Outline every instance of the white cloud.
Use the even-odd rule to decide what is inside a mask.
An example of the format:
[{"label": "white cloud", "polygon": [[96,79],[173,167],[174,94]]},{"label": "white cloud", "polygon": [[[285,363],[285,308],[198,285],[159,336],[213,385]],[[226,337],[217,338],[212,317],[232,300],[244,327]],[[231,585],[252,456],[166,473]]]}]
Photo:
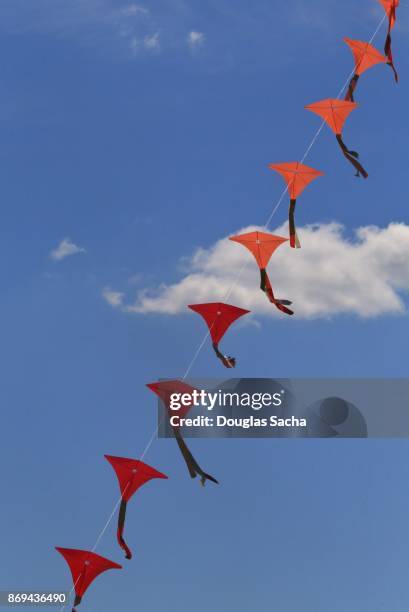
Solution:
[{"label": "white cloud", "polygon": [[131,50],[134,55],[138,55],[142,51],[144,50],[152,52],[156,51],[157,53],[160,49],[160,37],[159,32],[155,32],[157,33],[147,35],[141,38],[134,36],[129,39],[129,45]]},{"label": "white cloud", "polygon": [[150,50],[159,50],[160,46],[159,33],[157,32],[153,34],[145,37],[144,40],[144,45],[145,49]]},{"label": "white cloud", "polygon": [[149,10],[139,5],[133,4],[131,4],[121,9],[121,14],[125,17],[130,17],[140,15],[147,15],[149,14]]},{"label": "white cloud", "polygon": [[201,32],[195,31],[190,31],[187,38],[188,45],[192,48],[196,48],[200,46],[204,43],[205,39],[205,35]]},{"label": "white cloud", "polygon": [[[298,232],[302,246],[300,250],[292,249],[285,244],[276,251],[271,260],[268,270],[276,296],[292,300],[296,316],[303,319],[324,318],[344,314],[352,314],[364,317],[374,317],[386,314],[405,313],[403,294],[409,292],[409,225],[394,223],[385,228],[368,226],[357,229],[352,238],[348,238],[343,227],[335,222],[299,228]],[[259,278],[257,266],[251,254],[242,246],[232,242],[226,237],[207,249],[199,248],[191,258],[186,275],[179,281],[171,285],[162,284],[156,290],[144,289],[139,291],[134,302],[130,304],[118,303],[124,312],[171,314],[186,312],[186,305],[193,302],[225,301],[227,293],[232,286],[227,302],[249,309],[256,314],[272,316],[282,316],[268,301],[259,288]],[[285,235],[287,228],[281,227],[273,232]],[[257,229],[252,227],[234,233],[241,233]]]},{"label": "white cloud", "polygon": [[64,238],[54,250],[50,254],[50,258],[56,261],[59,261],[69,256],[82,253],[86,253],[86,250],[84,248],[80,247],[71,241],[70,238]]},{"label": "white cloud", "polygon": [[124,294],[120,292],[114,291],[112,291],[109,287],[105,287],[103,290],[102,295],[104,299],[110,306],[114,307],[118,307],[122,305],[123,301]]}]

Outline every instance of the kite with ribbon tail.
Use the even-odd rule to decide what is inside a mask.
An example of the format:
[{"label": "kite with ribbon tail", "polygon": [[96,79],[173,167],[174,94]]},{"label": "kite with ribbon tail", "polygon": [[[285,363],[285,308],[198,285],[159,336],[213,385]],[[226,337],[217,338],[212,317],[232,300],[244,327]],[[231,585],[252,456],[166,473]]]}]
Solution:
[{"label": "kite with ribbon tail", "polygon": [[100,574],[110,569],[122,569],[122,566],[90,551],[67,548],[56,547],[56,549],[64,558],[68,565],[72,575],[73,582],[75,593],[75,597],[74,606],[71,612],[75,612],[75,607],[80,604],[83,596],[90,585]]},{"label": "kite with ribbon tail", "polygon": [[127,504],[136,491],[145,484],[151,480],[156,478],[161,479],[167,479],[167,476],[156,470],[140,460],[105,455],[105,457],[114,469],[118,480],[121,493],[121,503],[118,518],[117,539],[120,546],[124,551],[127,559],[132,559],[132,554],[123,537]]},{"label": "kite with ribbon tail", "polygon": [[355,63],[355,72],[349,84],[348,91],[344,100],[354,102],[354,92],[360,77],[365,71],[381,63],[387,63],[387,58],[382,54],[372,45],[370,43],[357,40],[353,40],[348,38],[344,38],[344,42],[349,46],[354,57]]},{"label": "kite with ribbon tail", "polygon": [[297,198],[312,181],[318,177],[323,175],[323,173],[298,162],[288,162],[290,163],[269,164],[269,168],[279,173],[287,184],[290,197],[289,216],[289,224],[290,246],[293,248],[300,248],[301,246],[297,234],[295,226],[295,220],[294,216]]},{"label": "kite with ribbon tail", "polygon": [[271,257],[278,247],[279,247],[289,239],[258,231],[252,232],[231,237],[228,239],[243,245],[252,253],[256,260],[259,267],[261,280],[260,285],[261,290],[266,294],[270,302],[276,306],[279,310],[288,315],[294,315],[293,311],[288,308],[292,303],[291,301],[276,298],[273,292],[272,286],[269,278],[266,269]]},{"label": "kite with ribbon tail", "polygon": [[[145,385],[161,399],[168,417],[178,417],[182,420],[186,416],[193,404],[192,392],[199,391],[179,380],[173,380],[169,381],[160,381]],[[200,483],[204,486],[207,479],[218,485],[218,481],[212,476],[204,472],[192,454],[183,438],[179,426],[171,425],[172,429],[180,451],[184,459],[191,478],[200,477]],[[172,396],[177,393],[179,397],[184,396],[184,402],[181,408],[174,409],[172,406]]]},{"label": "kite with ribbon tail", "polygon": [[388,64],[391,66],[394,73],[396,82],[398,81],[398,74],[394,62],[392,50],[392,42],[391,33],[394,26],[396,22],[396,10],[400,4],[400,0],[379,0],[385,10],[388,20],[388,31],[385,43],[384,50],[388,60]]},{"label": "kite with ribbon tail", "polygon": [[232,305],[221,303],[207,303],[203,304],[192,304],[187,307],[201,315],[207,324],[212,341],[212,345],[216,355],[226,368],[234,368],[236,364],[236,358],[229,356],[225,356],[219,349],[219,343],[222,338],[230,326],[240,317],[249,313],[249,311]]},{"label": "kite with ribbon tail", "polygon": [[356,151],[349,150],[343,141],[342,136],[342,132],[344,124],[350,113],[358,107],[356,103],[348,101],[336,99],[326,99],[307,106],[305,108],[321,117],[325,121],[335,134],[338,143],[345,157],[355,168],[357,172],[356,176],[368,177],[368,173],[358,161],[359,155]]}]

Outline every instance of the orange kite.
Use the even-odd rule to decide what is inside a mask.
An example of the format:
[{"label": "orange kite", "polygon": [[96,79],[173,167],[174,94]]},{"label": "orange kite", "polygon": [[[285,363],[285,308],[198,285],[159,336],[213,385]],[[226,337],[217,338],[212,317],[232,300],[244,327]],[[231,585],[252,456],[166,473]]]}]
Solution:
[{"label": "orange kite", "polygon": [[345,122],[350,113],[358,106],[356,103],[348,101],[336,99],[326,99],[319,102],[304,107],[321,117],[325,121],[335,134],[339,145],[344,155],[357,171],[356,176],[362,176],[367,179],[368,174],[358,160],[359,154],[355,151],[349,150],[344,143],[342,137],[342,130]]},{"label": "orange kite", "polygon": [[385,43],[384,51],[388,59],[388,63],[392,68],[394,72],[396,81],[398,81],[398,75],[394,63],[391,43],[392,45],[391,33],[396,21],[396,10],[400,4],[400,0],[379,0],[385,10],[386,14],[388,18],[388,31]]},{"label": "orange kite", "polygon": [[383,55],[373,46],[369,43],[357,40],[353,40],[345,37],[344,40],[351,50],[353,54],[355,62],[355,73],[350,82],[349,85],[345,100],[348,101],[354,102],[354,92],[358,81],[360,77],[365,71],[378,64],[388,62],[387,58]]},{"label": "orange kite", "polygon": [[294,315],[293,311],[286,307],[293,303],[290,301],[275,298],[269,278],[266,271],[266,268],[271,257],[278,247],[289,240],[289,239],[258,231],[248,233],[231,237],[229,239],[245,246],[254,256],[260,269],[261,280],[260,289],[265,292],[270,302],[276,306],[281,311],[289,315]]},{"label": "orange kite", "polygon": [[301,246],[296,232],[294,215],[297,198],[312,181],[318,177],[323,175],[323,173],[298,162],[290,162],[292,163],[269,164],[269,168],[278,172],[283,178],[287,185],[290,196],[289,217],[289,224],[290,246],[293,248],[300,248]]}]

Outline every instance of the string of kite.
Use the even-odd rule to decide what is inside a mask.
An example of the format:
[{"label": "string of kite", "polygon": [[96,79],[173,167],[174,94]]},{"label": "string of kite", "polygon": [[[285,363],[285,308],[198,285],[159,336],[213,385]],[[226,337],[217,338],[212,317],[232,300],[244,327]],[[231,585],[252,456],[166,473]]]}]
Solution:
[{"label": "string of kite", "polygon": [[[337,98],[330,98],[310,104],[304,108],[320,116],[322,122],[300,162],[285,162],[268,164],[270,169],[280,174],[285,183],[285,188],[263,229],[267,230],[271,220],[287,193],[289,197],[288,222],[288,236],[277,236],[265,231],[255,231],[230,237],[230,241],[245,247],[253,256],[258,266],[260,277],[260,287],[271,304],[283,314],[291,316],[295,313],[289,307],[293,304],[290,299],[277,297],[267,268],[276,250],[286,244],[295,249],[301,248],[295,220],[296,204],[304,189],[324,173],[303,164],[325,125],[332,130],[343,155],[353,165],[357,177],[368,178],[368,174],[361,162],[358,152],[347,147],[343,138],[344,125],[351,112],[359,106],[355,100],[358,82],[367,70],[381,64],[386,64],[392,69],[395,81],[399,81],[392,48],[392,32],[396,23],[400,0],[378,0],[386,11],[369,42],[344,38],[352,53],[355,67]],[[69,596],[75,593],[73,612],[80,603],[87,589],[99,575],[110,569],[122,569],[121,565],[97,554],[95,550],[118,510],[117,529],[117,542],[126,559],[132,559],[131,545],[125,538],[125,526],[128,504],[138,491],[150,481],[167,479],[166,475],[142,461],[153,442],[159,427],[159,423],[139,460],[135,459],[105,455],[115,474],[120,492],[119,498],[92,550],[56,547],[66,562],[71,573],[73,585]],[[188,305],[190,309],[203,318],[207,331],[182,379],[150,383],[146,386],[159,397],[164,407],[164,418],[170,418],[170,398],[173,393],[184,393],[190,396],[194,388],[184,382],[198,356],[210,337],[214,354],[224,367],[230,369],[236,367],[236,358],[224,353],[220,347],[220,343],[232,325],[250,311],[226,302],[238,282],[247,262],[242,267],[223,301]],[[203,487],[208,480],[218,485],[217,479],[202,469],[185,442],[179,427],[172,426],[172,432],[191,478],[198,478]],[[373,41],[386,19],[388,25],[383,54],[372,45]],[[184,407],[171,413],[184,418],[191,408],[189,401]],[[339,99],[347,88],[345,99]]]}]

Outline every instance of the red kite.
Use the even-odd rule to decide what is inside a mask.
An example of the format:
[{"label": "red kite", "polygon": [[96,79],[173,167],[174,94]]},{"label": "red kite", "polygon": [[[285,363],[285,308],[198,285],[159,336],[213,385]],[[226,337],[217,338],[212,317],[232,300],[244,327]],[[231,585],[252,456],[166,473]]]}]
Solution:
[{"label": "red kite", "polygon": [[345,37],[344,40],[351,50],[353,54],[355,62],[355,73],[350,82],[349,85],[345,100],[348,101],[354,102],[354,92],[358,81],[360,77],[365,71],[374,66],[381,63],[387,63],[387,58],[383,55],[373,46],[369,43],[357,40],[353,40]]},{"label": "red kite", "polygon": [[211,337],[216,355],[226,368],[234,368],[237,360],[233,357],[224,355],[219,351],[218,344],[232,323],[242,316],[249,313],[250,311],[239,308],[235,306],[222,303],[208,303],[204,304],[187,305],[189,308],[202,316],[208,326]]},{"label": "red kite", "polygon": [[[162,402],[166,410],[169,417],[176,415],[183,419],[187,415],[193,403],[193,397],[189,400],[188,395],[192,396],[192,392],[199,391],[179,380],[173,380],[171,381],[161,381],[146,385],[149,389],[158,395]],[[214,477],[204,472],[195,459],[188,448],[180,432],[179,427],[172,426],[173,431],[180,450],[189,471],[191,478],[195,478],[196,476],[200,476],[200,481],[203,487],[207,479],[217,484],[219,483]],[[172,394],[180,395],[185,394],[186,398],[184,405],[176,410],[171,407]]]},{"label": "red kite", "polygon": [[132,553],[125,542],[123,535],[126,513],[127,503],[139,488],[154,478],[167,479],[167,476],[158,471],[141,461],[132,459],[105,455],[105,457],[109,462],[115,471],[119,484],[122,498],[118,518],[117,538],[120,546],[124,551],[127,559],[132,559]]},{"label": "red kite", "polygon": [[266,268],[271,257],[278,247],[289,239],[258,231],[254,231],[249,233],[231,237],[229,239],[239,243],[246,247],[254,255],[260,270],[261,280],[260,289],[265,292],[270,302],[276,306],[281,311],[289,315],[294,315],[293,311],[287,308],[293,302],[286,300],[278,299],[274,296],[270,280],[266,272]]},{"label": "red kite", "polygon": [[73,583],[76,596],[72,612],[75,612],[75,607],[79,605],[85,592],[98,575],[110,569],[122,569],[122,566],[92,552],[88,551],[66,548],[56,547],[56,550],[63,556],[69,567],[72,575]]},{"label": "red kite", "polygon": [[300,248],[301,246],[296,232],[294,216],[296,201],[298,197],[308,185],[316,178],[324,174],[298,162],[291,163],[269,164],[269,168],[276,171],[281,175],[288,186],[288,190],[290,195],[289,220],[290,247],[294,248]]},{"label": "red kite", "polygon": [[362,176],[367,179],[368,174],[358,161],[359,155],[356,151],[349,150],[344,143],[342,139],[342,130],[345,122],[350,113],[358,106],[356,103],[348,101],[336,99],[326,99],[319,102],[306,106],[305,108],[320,116],[329,126],[335,134],[339,145],[345,157],[350,161],[357,171],[356,176]]},{"label": "red kite", "polygon": [[391,36],[391,32],[395,24],[396,20],[396,10],[400,3],[400,0],[379,0],[383,6],[387,15],[388,19],[388,31],[385,43],[384,50],[386,55],[388,59],[388,63],[392,68],[394,72],[396,83],[398,80],[398,75],[394,63],[392,49],[391,45],[392,41]]}]

